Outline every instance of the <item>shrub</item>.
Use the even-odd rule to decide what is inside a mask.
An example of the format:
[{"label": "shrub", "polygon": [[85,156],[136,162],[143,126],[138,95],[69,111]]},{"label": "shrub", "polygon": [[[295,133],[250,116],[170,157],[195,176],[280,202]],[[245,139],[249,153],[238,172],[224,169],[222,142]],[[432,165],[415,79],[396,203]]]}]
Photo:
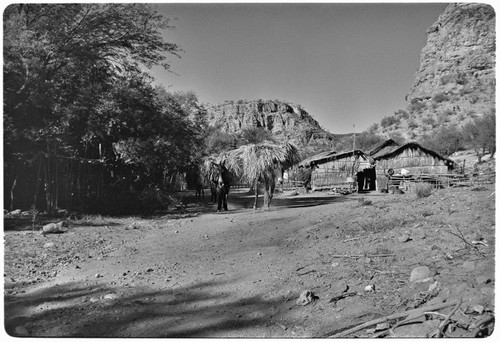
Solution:
[{"label": "shrub", "polygon": [[423,124],[431,126],[433,129],[436,125],[436,121],[434,117],[432,116],[428,116],[424,118],[423,117],[422,122]]},{"label": "shrub", "polygon": [[393,114],[397,117],[399,117],[403,119],[408,119],[409,117],[409,113],[407,111],[400,109]]},{"label": "shrub", "polygon": [[423,101],[413,100],[412,101],[408,106],[408,111],[413,112],[417,112],[421,111],[427,107],[425,103]]},{"label": "shrub", "polygon": [[414,129],[418,128],[419,125],[418,124],[415,120],[409,120],[408,123],[408,128],[410,129]]},{"label": "shrub", "polygon": [[388,117],[384,117],[381,121],[381,126],[385,128],[386,128],[394,124],[398,124],[400,121],[400,119],[393,116],[386,116]]},{"label": "shrub", "polygon": [[440,103],[449,100],[449,96],[447,94],[443,93],[439,93],[433,96],[433,101],[436,103]]},{"label": "shrub", "polygon": [[449,83],[454,81],[455,77],[452,75],[445,75],[443,76],[442,76],[440,80],[441,80],[441,84],[444,85],[448,84]]},{"label": "shrub", "polygon": [[433,186],[427,183],[417,183],[415,189],[415,191],[417,198],[422,198],[430,196],[432,192]]}]

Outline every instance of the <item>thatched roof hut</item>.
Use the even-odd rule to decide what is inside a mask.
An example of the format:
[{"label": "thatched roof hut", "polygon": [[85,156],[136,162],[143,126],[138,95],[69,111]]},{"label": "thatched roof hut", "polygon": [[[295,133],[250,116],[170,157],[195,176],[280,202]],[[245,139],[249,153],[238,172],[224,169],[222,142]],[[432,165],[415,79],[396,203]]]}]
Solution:
[{"label": "thatched roof hut", "polygon": [[299,163],[299,167],[312,168],[311,179],[311,186],[313,190],[349,187],[353,185],[356,174],[360,171],[371,167],[373,160],[361,150],[350,151],[337,153],[334,151],[323,152],[306,159]]},{"label": "thatched roof hut", "polygon": [[389,173],[400,174],[403,169],[408,171],[409,175],[415,176],[424,175],[436,175],[449,173],[454,168],[454,163],[452,160],[445,158],[439,154],[422,146],[415,142],[411,142],[401,145],[399,145],[390,139],[370,151],[370,157],[374,159],[376,164],[377,184],[379,188],[384,188],[386,184],[381,184],[387,181],[387,177],[382,177]]}]

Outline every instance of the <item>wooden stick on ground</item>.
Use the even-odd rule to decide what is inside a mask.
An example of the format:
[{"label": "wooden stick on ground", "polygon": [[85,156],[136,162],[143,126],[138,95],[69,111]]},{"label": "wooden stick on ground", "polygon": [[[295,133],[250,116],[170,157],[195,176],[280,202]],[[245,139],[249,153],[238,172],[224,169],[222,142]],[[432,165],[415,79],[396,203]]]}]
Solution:
[{"label": "wooden stick on ground", "polygon": [[437,335],[438,338],[443,337],[443,331],[448,323],[452,315],[457,311],[460,306],[462,302],[462,298],[461,297],[459,301],[454,308],[445,318],[438,327],[435,332],[434,332],[428,337],[432,337]]},{"label": "wooden stick on ground", "polygon": [[343,337],[352,333],[377,324],[404,317],[411,315],[414,317],[421,311],[423,312],[428,311],[432,311],[444,308],[450,306],[455,305],[461,302],[461,300],[456,300],[445,303],[442,303],[416,309],[394,314],[377,319],[367,322],[357,326],[334,335],[328,337],[333,338]]},{"label": "wooden stick on ground", "polygon": [[359,258],[366,257],[370,258],[377,257],[387,257],[396,256],[396,254],[378,254],[376,255],[330,255],[330,257],[335,258]]}]

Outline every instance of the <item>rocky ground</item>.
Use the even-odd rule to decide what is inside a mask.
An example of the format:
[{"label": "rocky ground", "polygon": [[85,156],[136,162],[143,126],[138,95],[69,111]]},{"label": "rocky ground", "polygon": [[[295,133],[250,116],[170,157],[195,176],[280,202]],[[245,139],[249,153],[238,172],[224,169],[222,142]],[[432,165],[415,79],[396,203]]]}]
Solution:
[{"label": "rocky ground", "polygon": [[[478,184],[456,188],[436,189],[429,197],[419,198],[412,192],[401,194],[366,193],[343,196],[323,192],[292,196],[276,196],[269,211],[251,209],[253,202],[244,189],[231,191],[228,212],[216,213],[212,204],[187,196],[187,210],[150,217],[72,217],[64,233],[43,235],[33,230],[29,218],[4,217],[4,303],[6,332],[12,336],[60,337],[310,337],[440,336],[465,337],[490,335],[494,324],[495,184]],[[57,220],[43,217],[43,224]]]}]

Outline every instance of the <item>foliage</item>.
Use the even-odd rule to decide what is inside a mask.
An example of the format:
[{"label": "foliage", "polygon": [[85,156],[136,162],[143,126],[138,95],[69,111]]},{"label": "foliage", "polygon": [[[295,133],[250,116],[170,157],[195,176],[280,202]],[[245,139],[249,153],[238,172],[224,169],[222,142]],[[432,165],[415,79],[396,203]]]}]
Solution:
[{"label": "foliage", "polygon": [[419,198],[423,198],[428,197],[432,194],[433,186],[427,183],[417,183],[415,187],[415,193],[418,199]]},{"label": "foliage", "polygon": [[409,117],[409,113],[407,111],[400,109],[394,113],[394,116],[399,117],[401,119],[408,119]]},{"label": "foliage", "polygon": [[273,195],[276,176],[281,176],[284,170],[291,167],[300,161],[300,157],[297,149],[293,144],[289,143],[282,145],[278,145],[274,143],[265,141],[257,144],[248,144],[222,154],[219,158],[225,160],[225,165],[236,174],[251,182],[257,182],[258,179],[264,183],[264,206],[269,207]]},{"label": "foliage", "polygon": [[418,123],[414,120],[409,120],[408,123],[408,128],[411,129],[415,129],[419,127]]},{"label": "foliage", "polygon": [[417,112],[421,112],[423,110],[427,107],[425,102],[418,100],[415,99],[411,101],[411,102],[408,106],[408,111],[411,113]]},{"label": "foliage", "polygon": [[482,157],[488,152],[493,156],[496,151],[496,122],[495,111],[493,108],[490,112],[482,117],[475,118],[474,120],[463,127],[463,137],[466,147],[474,149],[479,162],[481,162]]},{"label": "foliage", "polygon": [[432,99],[435,103],[439,103],[450,100],[449,99],[449,96],[446,94],[442,92],[435,94],[432,98]]},{"label": "foliage", "polygon": [[386,128],[392,125],[394,125],[400,123],[400,118],[399,118],[395,116],[387,116],[383,118],[380,123],[383,128]]},{"label": "foliage", "polygon": [[[156,64],[168,70],[167,56],[179,56],[182,51],[178,45],[164,41],[164,30],[171,28],[167,19],[158,14],[153,6],[148,4],[100,4],[16,4],[8,6],[4,12],[4,154],[5,184],[9,184],[20,175],[33,187],[24,197],[45,198],[46,209],[57,209],[61,189],[65,189],[81,200],[90,201],[97,207],[97,198],[126,198],[126,188],[139,193],[148,188],[170,186],[176,173],[184,171],[201,153],[204,137],[203,109],[192,92],[171,94],[161,87],[153,88],[153,78],[144,71]],[[86,187],[81,187],[83,174],[70,161],[80,165],[89,164],[96,165],[86,171],[96,173],[92,184],[92,175],[87,175]],[[103,174],[110,174],[112,182],[104,181]]]},{"label": "foliage", "polygon": [[446,158],[455,152],[464,149],[464,142],[462,133],[460,129],[455,126],[443,126],[437,131],[430,135],[424,134],[420,139],[420,144],[425,147],[429,149],[437,152]]}]

